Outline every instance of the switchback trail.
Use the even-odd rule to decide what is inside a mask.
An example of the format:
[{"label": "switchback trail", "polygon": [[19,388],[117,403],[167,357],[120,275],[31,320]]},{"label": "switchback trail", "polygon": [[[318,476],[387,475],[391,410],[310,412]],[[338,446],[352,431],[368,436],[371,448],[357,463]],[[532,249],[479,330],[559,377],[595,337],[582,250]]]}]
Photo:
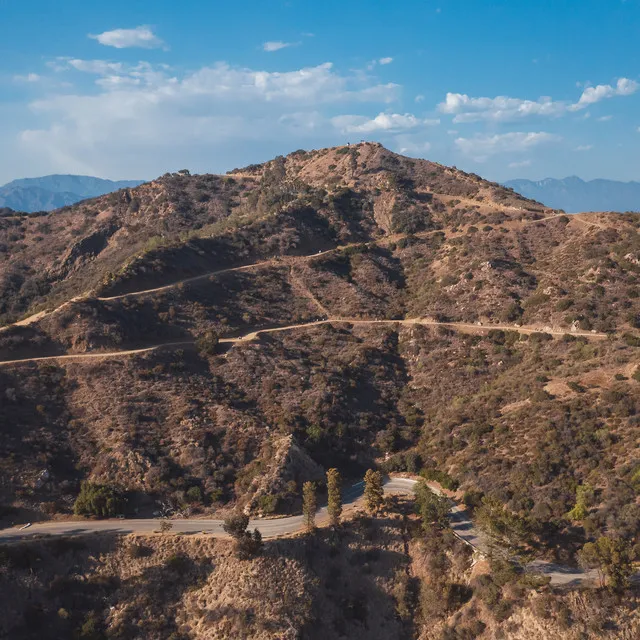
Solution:
[{"label": "switchback trail", "polygon": [[[354,247],[365,245],[387,245],[406,237],[406,234],[393,234],[363,242],[351,243],[311,254],[300,256],[289,256],[285,255],[255,263],[233,267],[223,268],[163,285],[154,288],[110,296],[96,297],[100,301],[112,301],[166,291],[181,285],[232,272],[248,270],[265,266],[273,266],[278,264],[278,260],[290,262],[298,260],[304,261]],[[0,327],[0,332],[7,330],[15,326],[28,326],[47,316],[54,314],[74,302],[80,301],[93,297],[88,292],[72,298],[53,309],[40,311],[13,323]],[[565,216],[565,214],[554,214],[544,218],[521,221],[506,221],[501,224],[505,226],[510,226],[542,222]],[[439,233],[447,233],[446,229],[435,230],[415,233],[415,237],[427,237]],[[589,226],[602,227],[598,224],[584,221],[578,220]],[[464,229],[451,235],[455,236],[464,233]]]},{"label": "switchback trail", "polygon": [[[471,323],[455,322],[439,322],[434,320],[418,318],[412,319],[378,319],[368,320],[337,317],[303,323],[255,330],[239,337],[222,338],[218,341],[222,344],[235,344],[249,342],[256,339],[262,334],[275,333],[330,324],[373,325],[379,324],[411,326],[440,326],[464,332],[475,333],[481,333],[493,330],[514,331],[524,334],[545,333],[555,336],[563,336],[569,334],[575,336],[579,336],[592,340],[602,340],[608,338],[607,334],[581,331],[569,331],[530,326],[504,325],[480,325]],[[46,356],[0,361],[0,366],[32,362],[60,360],[76,360],[123,357],[142,354],[168,348],[192,346],[196,341],[192,340],[176,341],[143,348],[111,352],[95,352]]]},{"label": "switchback trail", "polygon": [[[26,529],[15,528],[0,530],[0,542],[11,543],[51,536],[68,536],[105,533],[125,535],[130,534],[149,535],[158,531],[159,519],[111,519],[107,520],[53,521],[34,524]],[[488,537],[475,526],[467,510],[462,505],[451,502],[449,516],[450,526],[455,535],[465,543],[484,556],[490,556],[494,546]],[[586,572],[576,568],[558,565],[542,561],[533,561],[525,569],[547,576],[553,585],[564,586],[594,586],[597,576],[595,572]],[[304,527],[303,515],[282,518],[266,519],[254,519],[249,522],[249,529],[258,528],[264,539],[272,539],[300,533]],[[171,519],[171,533],[190,534],[207,534],[217,537],[228,538],[223,529],[223,520],[199,518],[195,519]],[[386,480],[384,487],[386,494],[413,495],[417,481],[409,478],[393,477]],[[343,491],[343,505],[357,504],[363,496],[365,482],[361,481]],[[321,525],[328,522],[327,507],[321,507],[316,514],[317,523]],[[426,482],[430,489],[438,495],[444,495],[441,487],[436,482]]]}]

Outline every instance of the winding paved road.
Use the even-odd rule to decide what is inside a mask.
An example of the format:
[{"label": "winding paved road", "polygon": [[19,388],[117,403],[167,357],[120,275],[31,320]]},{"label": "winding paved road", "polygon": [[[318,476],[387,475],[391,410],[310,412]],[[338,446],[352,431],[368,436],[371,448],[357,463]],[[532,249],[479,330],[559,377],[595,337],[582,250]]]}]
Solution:
[{"label": "winding paved road", "polygon": [[[0,530],[0,542],[13,543],[46,536],[71,536],[103,533],[151,535],[159,530],[159,519],[110,519],[108,520],[52,521],[35,524],[23,530],[18,527]],[[450,527],[457,537],[484,556],[489,556],[496,545],[492,543],[488,536],[475,526],[469,514],[463,506],[452,501],[449,515]],[[592,586],[598,583],[596,571],[586,572],[580,569],[537,560],[524,567],[528,571],[547,576],[553,586]],[[282,518],[254,519],[249,522],[249,529],[259,529],[264,539],[273,539],[298,533],[303,530],[303,515]],[[213,519],[173,519],[171,533],[192,534],[209,534],[215,537],[228,538],[222,527],[224,521]],[[387,479],[384,486],[386,494],[413,495],[417,481],[409,478],[392,477]],[[345,506],[356,503],[363,497],[364,484],[363,480],[343,491],[343,502]],[[321,507],[316,514],[317,524],[324,524],[328,521],[327,507]],[[430,489],[439,495],[444,495],[436,482],[426,482]]]}]

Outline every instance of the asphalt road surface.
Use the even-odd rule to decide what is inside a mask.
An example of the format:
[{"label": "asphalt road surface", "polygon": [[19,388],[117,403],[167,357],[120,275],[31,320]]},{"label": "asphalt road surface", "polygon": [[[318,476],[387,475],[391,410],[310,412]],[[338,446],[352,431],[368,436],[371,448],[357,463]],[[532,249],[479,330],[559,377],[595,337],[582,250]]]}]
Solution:
[{"label": "asphalt road surface", "polygon": [[[151,534],[159,530],[160,519],[110,519],[108,520],[54,521],[37,523],[26,529],[14,528],[0,530],[0,542],[10,543],[50,536],[70,536],[102,533],[123,534]],[[490,556],[496,549],[496,544],[474,525],[468,512],[459,504],[452,502],[449,517],[451,530],[465,543],[484,556]],[[595,571],[587,572],[577,568],[536,560],[524,567],[528,571],[548,576],[552,585],[563,586],[593,586],[597,584],[597,575]],[[303,515],[282,518],[261,518],[250,520],[249,529],[259,529],[264,539],[272,539],[300,532],[303,528]],[[222,528],[223,520],[204,519],[172,519],[171,533],[194,534],[208,534],[217,537],[227,537]],[[386,494],[413,495],[417,480],[396,477],[387,479],[384,486]],[[351,486],[343,492],[343,502],[345,506],[356,503],[363,495],[364,485],[362,481]],[[316,520],[319,525],[328,521],[327,507],[322,507],[317,511]],[[431,490],[442,496],[441,488],[436,483],[426,482]]]}]

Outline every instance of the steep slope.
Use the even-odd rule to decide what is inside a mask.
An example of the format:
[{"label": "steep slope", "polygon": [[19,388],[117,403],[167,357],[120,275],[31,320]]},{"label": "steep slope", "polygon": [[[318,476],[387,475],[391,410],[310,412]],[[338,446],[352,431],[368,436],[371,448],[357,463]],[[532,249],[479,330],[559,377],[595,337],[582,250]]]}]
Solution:
[{"label": "steep slope", "polygon": [[[277,505],[278,511],[296,508],[302,480],[318,478],[318,466],[337,466],[356,477],[379,459],[400,470],[421,465],[505,503],[527,529],[527,543],[571,553],[588,530],[638,536],[640,518],[636,498],[639,450],[637,444],[640,244],[638,215],[590,214],[567,217],[479,178],[426,161],[400,157],[373,143],[295,154],[220,176],[168,175],[150,183],[38,217],[12,216],[0,219],[4,321],[28,311],[41,313],[0,331],[0,503],[25,510],[31,518],[68,511],[85,477],[129,492],[130,504],[148,514],[159,499],[180,511],[210,511],[228,505]],[[584,530],[567,519],[580,484],[592,486],[594,498]],[[295,474],[282,461],[283,441],[296,456]],[[273,494],[264,493],[263,478],[273,478]]]},{"label": "steep slope", "polygon": [[510,180],[503,184],[508,187],[528,198],[533,198],[552,207],[572,213],[587,211],[640,211],[640,182],[624,182],[600,179],[586,181],[574,176],[561,179],[546,179],[539,181],[534,181],[522,179]]},{"label": "steep slope", "polygon": [[449,224],[502,219],[519,219],[541,217],[547,210],[482,179],[424,161],[402,158],[373,143],[301,154],[297,154],[226,176],[167,175],[151,183],[98,198],[37,218],[19,216],[3,218],[0,225],[0,291],[3,295],[0,316],[10,320],[32,308],[93,290],[105,292],[105,283],[115,292],[142,288],[146,281],[155,283],[280,254],[301,254],[350,242],[368,241],[389,233],[419,232]]}]

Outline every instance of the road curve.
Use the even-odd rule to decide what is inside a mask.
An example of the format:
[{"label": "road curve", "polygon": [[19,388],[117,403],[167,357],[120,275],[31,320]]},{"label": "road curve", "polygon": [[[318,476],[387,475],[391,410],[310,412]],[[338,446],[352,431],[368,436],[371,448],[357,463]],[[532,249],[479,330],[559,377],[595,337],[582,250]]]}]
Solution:
[{"label": "road curve", "polygon": [[[149,535],[157,532],[159,528],[159,519],[110,519],[106,520],[53,521],[34,524],[23,531],[18,527],[0,530],[0,543],[12,543],[52,536],[72,536],[105,533],[124,535],[130,534]],[[458,538],[484,556],[491,556],[495,545],[488,536],[475,526],[468,511],[461,505],[452,501],[449,516],[450,528]],[[528,571],[549,577],[550,584],[558,586],[593,586],[597,584],[597,575],[596,571],[586,572],[578,568],[559,565],[536,559],[524,568]],[[303,528],[303,515],[281,518],[252,519],[249,523],[250,531],[257,528],[265,539],[284,537],[301,532]],[[206,534],[226,539],[222,520],[198,518],[194,519],[172,519],[171,534]],[[384,486],[385,494],[413,495],[418,481],[410,478],[391,477],[386,480]],[[365,484],[362,480],[343,491],[343,502],[345,506],[358,502],[363,494]],[[316,513],[317,524],[324,524],[328,521],[327,507],[321,507]],[[443,495],[441,488],[436,482],[426,482],[430,489],[438,495]]]}]

